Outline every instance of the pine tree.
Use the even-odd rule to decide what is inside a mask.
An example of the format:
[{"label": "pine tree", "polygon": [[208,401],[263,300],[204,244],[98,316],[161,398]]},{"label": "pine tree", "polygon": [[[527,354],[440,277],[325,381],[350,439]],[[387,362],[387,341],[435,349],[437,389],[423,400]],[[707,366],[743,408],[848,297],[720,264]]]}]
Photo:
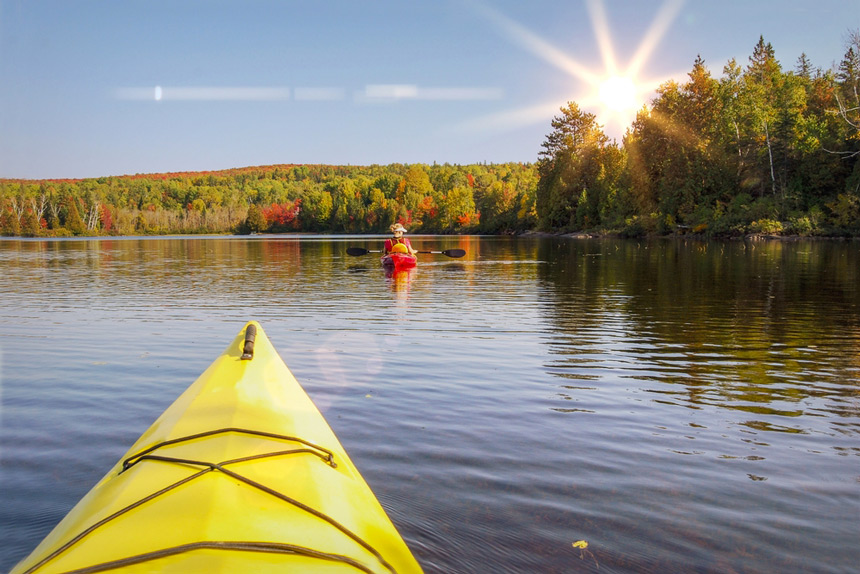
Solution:
[{"label": "pine tree", "polygon": [[268,227],[267,221],[262,209],[259,205],[253,204],[249,207],[247,219],[245,221],[245,225],[248,230],[253,233],[256,232],[264,232]]},{"label": "pine tree", "polygon": [[66,212],[64,227],[74,235],[78,236],[86,234],[86,227],[82,219],[77,206],[77,200],[72,196],[70,195],[66,197],[65,206]]},{"label": "pine tree", "polygon": [[797,62],[796,68],[796,72],[798,76],[807,80],[812,80],[812,66],[806,54],[802,53]]},{"label": "pine tree", "polygon": [[[599,181],[605,173],[603,162],[603,152],[609,145],[609,138],[605,135],[594,114],[583,112],[575,102],[570,102],[560,109],[562,115],[554,117],[551,123],[553,130],[542,144],[538,166],[539,178],[536,197],[536,207],[541,227],[548,229],[580,228],[597,224],[597,210],[592,208],[600,202]],[[579,208],[584,192],[588,207]]]},{"label": "pine tree", "polygon": [[20,225],[17,215],[12,208],[4,202],[0,202],[0,234],[7,236],[19,236],[21,232]]}]

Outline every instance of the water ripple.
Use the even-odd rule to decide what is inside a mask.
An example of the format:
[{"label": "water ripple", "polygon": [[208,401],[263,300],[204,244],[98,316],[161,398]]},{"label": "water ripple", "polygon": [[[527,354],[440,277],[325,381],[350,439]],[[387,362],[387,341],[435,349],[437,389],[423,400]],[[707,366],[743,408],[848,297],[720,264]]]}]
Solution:
[{"label": "water ripple", "polygon": [[[179,393],[195,379],[248,319],[257,319],[329,421],[428,572],[848,572],[856,565],[860,415],[860,319],[857,306],[860,257],[853,243],[759,244],[754,252],[732,242],[714,248],[679,242],[578,241],[565,238],[416,237],[428,247],[466,249],[463,260],[426,256],[412,273],[386,276],[375,259],[349,258],[346,245],[379,248],[373,238],[275,237],[40,241],[0,240],[0,373],[2,385],[0,457],[4,498],[0,513],[6,543],[0,551],[0,570],[7,569],[33,546]],[[576,540],[588,540],[590,556],[571,546]]]}]

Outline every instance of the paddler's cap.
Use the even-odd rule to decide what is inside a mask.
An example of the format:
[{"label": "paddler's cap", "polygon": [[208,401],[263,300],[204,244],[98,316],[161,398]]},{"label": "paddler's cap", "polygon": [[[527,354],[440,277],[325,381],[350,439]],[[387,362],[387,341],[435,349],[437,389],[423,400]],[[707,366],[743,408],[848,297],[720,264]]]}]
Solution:
[{"label": "paddler's cap", "polygon": [[393,232],[401,232],[406,233],[407,231],[402,224],[398,223],[391,225],[390,230]]}]

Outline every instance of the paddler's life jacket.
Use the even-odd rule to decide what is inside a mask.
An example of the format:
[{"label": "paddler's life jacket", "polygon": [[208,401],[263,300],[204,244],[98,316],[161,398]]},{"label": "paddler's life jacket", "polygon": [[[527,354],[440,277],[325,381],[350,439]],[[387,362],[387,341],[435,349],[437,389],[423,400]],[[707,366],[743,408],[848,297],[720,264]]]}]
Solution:
[{"label": "paddler's life jacket", "polygon": [[391,237],[387,240],[386,244],[391,246],[386,248],[388,252],[408,253],[409,250],[404,238]]}]

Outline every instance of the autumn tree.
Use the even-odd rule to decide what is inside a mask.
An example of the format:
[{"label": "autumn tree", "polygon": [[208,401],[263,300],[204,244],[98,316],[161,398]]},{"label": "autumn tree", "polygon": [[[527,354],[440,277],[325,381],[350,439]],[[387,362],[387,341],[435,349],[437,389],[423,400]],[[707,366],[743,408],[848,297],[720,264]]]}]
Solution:
[{"label": "autumn tree", "polygon": [[265,219],[267,223],[267,230],[276,233],[298,230],[299,221],[298,217],[301,210],[302,199],[297,199],[293,202],[287,201],[270,205],[262,210]]},{"label": "autumn tree", "polygon": [[21,219],[21,235],[28,237],[38,237],[41,233],[41,227],[35,211],[30,208],[26,208]]},{"label": "autumn tree", "polygon": [[19,219],[13,208],[8,200],[0,200],[0,234],[7,236],[18,236],[21,234],[20,223]]}]

